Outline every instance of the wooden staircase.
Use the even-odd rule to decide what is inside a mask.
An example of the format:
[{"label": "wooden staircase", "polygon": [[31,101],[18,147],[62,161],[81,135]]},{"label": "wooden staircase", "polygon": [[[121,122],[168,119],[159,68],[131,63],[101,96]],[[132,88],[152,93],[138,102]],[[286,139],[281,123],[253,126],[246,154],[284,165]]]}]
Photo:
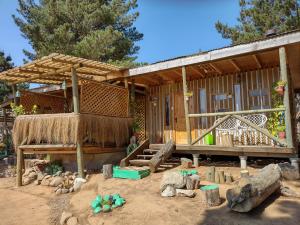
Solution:
[{"label": "wooden staircase", "polygon": [[174,143],[171,141],[165,144],[150,144],[149,146],[149,142],[147,139],[145,142],[141,143],[142,144],[129,155],[124,159],[121,162],[121,166],[149,166],[151,171],[151,172],[162,171],[179,165],[180,164],[179,160],[172,159],[171,157],[175,147]]}]

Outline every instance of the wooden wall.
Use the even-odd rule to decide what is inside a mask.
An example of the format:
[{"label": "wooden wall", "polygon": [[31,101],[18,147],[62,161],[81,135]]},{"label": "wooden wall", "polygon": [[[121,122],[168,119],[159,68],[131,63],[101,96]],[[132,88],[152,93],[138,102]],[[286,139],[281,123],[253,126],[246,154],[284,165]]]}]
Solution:
[{"label": "wooden wall", "polygon": [[[218,111],[236,111],[238,106],[242,110],[261,108],[271,108],[271,93],[273,83],[279,80],[279,67],[264,69],[233,74],[221,75],[215,75],[208,78],[194,80],[188,81],[188,90],[192,95],[189,99],[189,113],[200,113],[201,98],[199,93],[201,89],[205,89],[206,97],[206,111],[210,113]],[[156,143],[165,142],[172,138],[174,140],[178,139],[178,129],[185,133],[185,124],[183,128],[177,124],[182,123],[181,113],[183,109],[182,82],[164,85],[150,87],[148,94],[147,114],[146,118],[147,130],[151,142]],[[203,119],[193,118],[191,120],[192,138],[199,136],[203,130],[211,126],[214,122],[216,118],[210,116],[207,120]],[[240,84],[240,96],[235,89],[236,84]],[[239,106],[235,105],[240,97],[240,102]],[[169,122],[166,121],[167,117],[166,114],[169,114]],[[166,105],[169,101],[169,107]],[[202,103],[203,106],[203,98]]]}]

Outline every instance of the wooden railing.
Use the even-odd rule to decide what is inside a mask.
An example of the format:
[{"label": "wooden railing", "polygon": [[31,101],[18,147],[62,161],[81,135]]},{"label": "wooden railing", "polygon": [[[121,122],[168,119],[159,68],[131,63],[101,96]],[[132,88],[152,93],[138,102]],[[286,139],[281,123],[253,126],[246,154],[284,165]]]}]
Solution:
[{"label": "wooden railing", "polygon": [[194,145],[202,139],[208,134],[213,131],[222,124],[229,119],[233,117],[234,118],[244,123],[255,130],[263,134],[269,138],[274,141],[274,143],[284,147],[288,146],[286,145],[288,144],[284,141],[280,140],[274,136],[264,129],[263,129],[250,121],[239,115],[250,114],[264,113],[273,112],[283,111],[287,110],[284,107],[280,108],[269,109],[253,110],[249,110],[232,112],[212,113],[193,114],[189,114],[188,117],[193,118],[209,117],[214,116],[225,116],[221,119],[211,127],[205,131],[202,135],[195,140],[189,144]]}]

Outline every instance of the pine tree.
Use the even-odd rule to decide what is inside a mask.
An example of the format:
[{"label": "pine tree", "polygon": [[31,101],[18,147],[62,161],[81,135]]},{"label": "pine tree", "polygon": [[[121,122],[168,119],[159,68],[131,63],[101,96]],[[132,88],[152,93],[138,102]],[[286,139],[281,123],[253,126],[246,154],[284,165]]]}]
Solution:
[{"label": "pine tree", "polygon": [[[5,56],[4,52],[0,51],[0,73],[4,71],[12,68],[13,67],[12,58],[9,56]],[[6,85],[6,83],[4,82],[0,82],[0,103],[2,103],[6,95],[7,96],[11,91],[11,90],[10,86]]]},{"label": "pine tree", "polygon": [[137,0],[38,0],[18,0],[19,4],[18,10],[19,15],[13,15],[14,21],[20,29],[24,37],[28,40],[35,52],[30,52],[24,49],[24,53],[30,60],[47,55],[54,52],[78,56],[90,59],[106,62],[115,62],[128,64],[135,60],[134,55],[138,52],[139,48],[135,43],[143,38],[143,34],[139,33],[133,24],[139,15],[135,10],[137,7]]},{"label": "pine tree", "polygon": [[221,33],[222,37],[226,39],[231,39],[232,44],[237,44],[252,41],[259,38],[264,37],[267,31],[271,29],[275,29],[277,33],[280,33],[300,28],[300,23],[299,10],[298,6],[299,2],[298,0],[239,0],[240,11],[240,15],[238,19],[238,25],[231,27],[218,21],[215,25],[218,32]]}]

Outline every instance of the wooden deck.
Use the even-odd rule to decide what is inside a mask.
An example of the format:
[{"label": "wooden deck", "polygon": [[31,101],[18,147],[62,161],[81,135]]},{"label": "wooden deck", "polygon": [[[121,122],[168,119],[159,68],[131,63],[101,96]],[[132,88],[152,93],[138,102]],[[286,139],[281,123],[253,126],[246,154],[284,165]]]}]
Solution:
[{"label": "wooden deck", "polygon": [[297,157],[297,152],[295,148],[278,147],[266,146],[238,146],[228,147],[212,145],[178,145],[177,143],[175,153],[202,154],[209,155],[213,155],[236,156],[242,156],[265,157],[271,157],[286,158]]}]

